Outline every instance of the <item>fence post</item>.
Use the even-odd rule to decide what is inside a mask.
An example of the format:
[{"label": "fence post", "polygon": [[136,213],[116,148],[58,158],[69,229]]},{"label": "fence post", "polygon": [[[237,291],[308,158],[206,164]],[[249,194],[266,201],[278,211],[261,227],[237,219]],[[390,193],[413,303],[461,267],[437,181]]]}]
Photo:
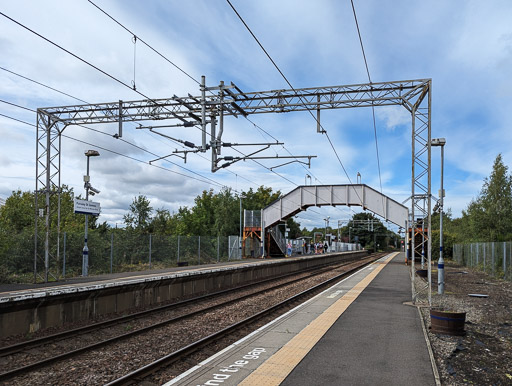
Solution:
[{"label": "fence post", "polygon": [[217,240],[217,262],[221,261],[220,260],[220,256],[219,254],[220,248],[220,238],[218,235]]},{"label": "fence post", "polygon": [[492,249],[491,253],[492,269],[492,274],[494,277],[495,273],[495,261],[494,256],[495,258],[495,254],[494,247],[495,249],[495,244],[493,241],[491,245]]},{"label": "fence post", "polygon": [[486,268],[486,251],[487,243],[483,243],[483,270],[485,274]]},{"label": "fence post", "polygon": [[66,240],[67,234],[68,233],[64,232],[63,247],[63,277],[65,280],[66,276]]},{"label": "fence post", "polygon": [[503,265],[504,279],[506,279],[506,242],[503,242]]},{"label": "fence post", "polygon": [[114,234],[112,231],[111,236],[111,243],[110,260],[110,272],[112,275],[113,269],[113,246]]},{"label": "fence post", "polygon": [[198,236],[198,265],[202,264],[200,262],[200,237],[201,236]]},{"label": "fence post", "polygon": [[180,237],[178,234],[178,239],[177,254],[177,262],[181,261],[180,260]]},{"label": "fence post", "polygon": [[150,232],[149,237],[149,269],[151,269],[152,265],[151,257],[152,247],[152,235]]}]

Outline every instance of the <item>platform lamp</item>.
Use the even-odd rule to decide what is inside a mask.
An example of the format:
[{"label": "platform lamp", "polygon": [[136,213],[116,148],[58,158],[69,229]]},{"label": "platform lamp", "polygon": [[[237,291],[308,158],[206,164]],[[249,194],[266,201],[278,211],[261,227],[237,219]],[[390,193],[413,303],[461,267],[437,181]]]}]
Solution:
[{"label": "platform lamp", "polygon": [[357,184],[361,184],[361,175],[358,171],[357,176],[357,180],[356,178]]},{"label": "platform lamp", "polygon": [[[89,163],[90,157],[100,156],[99,152],[95,150],[89,150],[84,153],[87,158],[87,163],[86,174],[84,177],[84,186],[86,193],[86,200],[88,201],[89,192],[91,189],[91,195],[94,195],[95,193],[99,193],[99,191],[93,188],[90,183],[89,168]],[[88,252],[89,252],[87,243],[88,241],[88,216],[89,215],[85,214],[85,228],[84,243],[82,265],[82,276],[87,278],[88,274]]]},{"label": "platform lamp", "polygon": [[329,222],[330,216],[326,216],[328,217],[324,218],[325,224],[325,228],[324,239],[326,242],[327,232],[327,228],[329,224]]},{"label": "platform lamp", "polygon": [[444,270],[443,247],[443,211],[444,191],[443,184],[444,162],[444,147],[446,143],[446,138],[436,138],[431,140],[431,146],[441,147],[441,166],[440,197],[439,201],[440,225],[440,253],[438,263],[438,294],[444,294],[444,286],[445,282],[444,277]]}]

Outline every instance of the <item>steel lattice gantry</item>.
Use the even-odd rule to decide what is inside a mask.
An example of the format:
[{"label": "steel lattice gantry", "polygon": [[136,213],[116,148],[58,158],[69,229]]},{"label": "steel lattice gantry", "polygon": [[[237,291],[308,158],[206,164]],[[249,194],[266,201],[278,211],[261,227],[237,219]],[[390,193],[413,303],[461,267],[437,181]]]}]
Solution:
[{"label": "steel lattice gantry", "polygon": [[[45,279],[48,279],[51,256],[59,256],[59,238],[50,246],[51,212],[60,211],[60,199],[50,207],[51,197],[54,193],[60,198],[61,133],[69,126],[104,123],[119,123],[119,130],[115,137],[122,137],[123,122],[157,121],[172,126],[180,126],[200,130],[201,144],[193,152],[211,151],[213,172],[232,163],[228,157],[219,157],[222,147],[233,146],[222,141],[224,116],[248,116],[252,114],[283,113],[298,111],[310,111],[316,115],[318,133],[323,131],[320,121],[320,110],[347,108],[389,106],[401,105],[408,110],[412,118],[411,141],[412,145],[411,222],[417,217],[427,218],[428,230],[428,257],[430,263],[431,164],[431,79],[427,79],[294,89],[285,89],[257,92],[243,92],[235,84],[226,85],[222,81],[218,86],[207,87],[203,75],[198,96],[189,95],[182,97],[175,96],[164,99],[150,99],[46,108],[40,108],[37,112],[36,191],[36,222],[34,268],[36,274],[38,255],[38,221],[39,209],[43,209]],[[60,220],[57,216],[57,236],[60,232]],[[207,136],[208,124],[211,130]]]}]

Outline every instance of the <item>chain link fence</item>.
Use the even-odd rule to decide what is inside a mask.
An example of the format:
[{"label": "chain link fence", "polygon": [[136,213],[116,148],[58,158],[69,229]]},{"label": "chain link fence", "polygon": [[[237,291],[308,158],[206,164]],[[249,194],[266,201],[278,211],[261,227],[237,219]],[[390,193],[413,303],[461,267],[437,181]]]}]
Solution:
[{"label": "chain link fence", "polygon": [[453,244],[453,259],[457,262],[462,265],[479,269],[495,277],[507,280],[512,282],[512,242],[486,242],[488,243]]},{"label": "chain link fence", "polygon": [[[122,229],[114,229],[107,232],[90,231],[88,235],[89,261],[89,274],[97,274],[165,268],[186,265],[197,265],[217,263],[240,259],[238,236],[221,237],[199,236],[177,236],[154,234],[144,234]],[[34,232],[23,232],[18,234],[9,235],[9,241],[0,243],[0,277],[11,275],[26,275],[36,271],[40,278],[44,278],[45,264],[45,256],[44,235],[39,235],[38,240],[36,264],[34,266]],[[84,242],[84,234],[80,232],[61,233],[58,244],[56,234],[50,235],[49,266],[50,276],[54,278],[77,276],[82,275],[82,262]]]}]

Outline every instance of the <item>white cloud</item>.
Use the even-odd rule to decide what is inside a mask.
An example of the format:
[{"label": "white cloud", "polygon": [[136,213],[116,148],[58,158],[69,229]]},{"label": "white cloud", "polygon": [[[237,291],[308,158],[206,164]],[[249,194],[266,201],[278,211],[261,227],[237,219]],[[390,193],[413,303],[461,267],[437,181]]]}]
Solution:
[{"label": "white cloud", "polygon": [[[483,2],[443,2],[413,3],[400,0],[391,7],[386,2],[370,1],[355,4],[372,81],[433,78],[432,137],[446,137],[447,203],[449,199],[457,217],[470,196],[467,189],[477,191],[499,152],[510,165],[512,132],[508,120],[511,105],[512,73],[512,5],[505,1],[490,4]],[[143,2],[107,0],[99,5],[196,79],[205,73],[208,85],[233,81],[246,91],[280,89],[288,86],[226,3],[206,1],[186,2],[153,1]],[[295,88],[360,83],[367,79],[350,3],[326,1],[266,1],[233,3]],[[68,127],[64,133],[90,145],[64,138],[62,152],[62,180],[79,192],[83,190],[84,151],[97,145],[102,157],[91,160],[91,175],[101,191],[102,218],[118,223],[134,196],[144,194],[151,198],[154,207],[166,207],[174,211],[181,205],[190,205],[195,196],[215,185],[198,181],[147,165],[148,161],[173,152],[179,145],[125,124],[124,139],[139,146],[142,150],[107,136],[76,127]],[[132,36],[87,2],[21,0],[3,3],[3,12],[25,24],[130,85],[133,78],[134,46]],[[239,189],[267,185],[285,192],[304,182],[304,175],[310,174],[327,184],[348,181],[325,136],[316,133],[316,121],[307,113],[252,115],[251,119],[285,144],[286,148],[294,155],[317,155],[308,169],[296,163],[274,170],[283,178],[250,161],[236,163],[226,170],[211,174],[210,154],[188,156],[186,164],[174,155],[169,160],[224,185]],[[139,95],[26,31],[2,17],[0,24],[3,33],[0,38],[1,66],[90,102],[128,101],[142,99]],[[360,171],[366,183],[379,187],[371,109],[322,111],[321,119],[351,179]],[[403,107],[376,108],[383,191],[395,198],[405,199],[410,188],[411,161],[410,116]],[[0,194],[8,195],[12,188],[33,189],[35,172],[35,129],[0,116]],[[198,85],[139,41],[136,46],[136,89],[153,98],[200,93]],[[72,99],[0,70],[1,98],[30,108],[81,103]],[[242,143],[275,141],[245,120],[229,117],[225,122],[224,141]],[[201,133],[196,129],[164,129],[165,133],[199,144]],[[0,112],[35,124],[35,114],[0,103]],[[433,152],[433,192],[439,176],[439,156]],[[162,160],[157,165],[189,175],[188,171]],[[312,224],[321,225],[318,213],[306,212],[305,216]],[[118,130],[115,125],[93,127],[111,135]],[[264,154],[288,155],[278,146],[267,150]],[[100,147],[136,158],[145,164],[99,149]],[[261,164],[271,167],[280,164],[280,160],[260,160]],[[240,155],[232,149],[223,149],[223,155]],[[239,147],[245,154],[256,148]],[[332,217],[343,213],[335,208]]]}]

